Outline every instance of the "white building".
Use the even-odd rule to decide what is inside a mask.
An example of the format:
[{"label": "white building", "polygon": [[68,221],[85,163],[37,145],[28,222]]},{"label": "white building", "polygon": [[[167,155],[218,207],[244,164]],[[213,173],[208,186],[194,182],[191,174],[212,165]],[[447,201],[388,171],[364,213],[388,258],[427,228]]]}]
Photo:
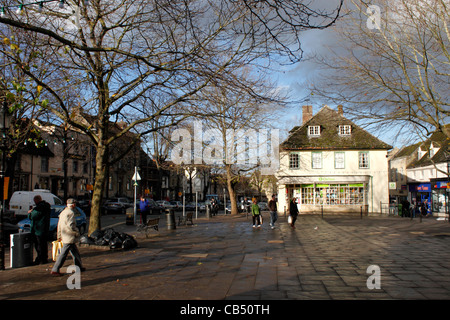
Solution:
[{"label": "white building", "polygon": [[322,208],[326,213],[351,212],[357,212],[376,213],[380,212],[381,203],[389,203],[387,151],[392,147],[373,136],[343,116],[343,109],[340,105],[337,112],[325,105],[316,115],[312,115],[312,106],[303,106],[303,122],[301,126],[294,127],[290,132],[289,136],[280,146],[280,168],[277,173],[278,183],[278,205],[279,211],[288,210],[288,201],[295,197],[300,213],[321,212]]}]

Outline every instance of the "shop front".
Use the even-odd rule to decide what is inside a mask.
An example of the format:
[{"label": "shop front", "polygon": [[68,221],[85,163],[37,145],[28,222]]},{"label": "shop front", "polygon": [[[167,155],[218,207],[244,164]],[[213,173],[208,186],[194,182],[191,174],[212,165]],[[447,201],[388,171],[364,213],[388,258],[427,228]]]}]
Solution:
[{"label": "shop front", "polygon": [[327,177],[307,176],[305,177],[285,177],[279,181],[285,185],[281,188],[285,190],[286,204],[290,199],[294,198],[301,213],[314,212],[320,212],[322,209],[328,212],[360,212],[362,210],[367,213],[369,204],[372,197],[369,195],[371,176],[331,176]]},{"label": "shop front", "polygon": [[411,205],[420,207],[422,203],[429,205],[431,202],[431,184],[429,183],[417,183],[415,184],[409,184],[409,191],[411,195]]},{"label": "shop front", "polygon": [[439,180],[431,180],[431,201],[432,211],[433,215],[438,216],[444,216],[448,215],[450,209],[449,205],[450,189],[450,182],[447,180]]}]

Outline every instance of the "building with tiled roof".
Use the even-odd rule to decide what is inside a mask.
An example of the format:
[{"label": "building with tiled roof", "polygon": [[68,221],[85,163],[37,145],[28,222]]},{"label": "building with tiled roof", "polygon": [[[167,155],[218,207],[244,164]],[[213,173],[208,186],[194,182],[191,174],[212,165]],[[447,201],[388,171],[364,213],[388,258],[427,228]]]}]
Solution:
[{"label": "building with tiled roof", "polygon": [[[449,209],[449,184],[450,160],[449,139],[442,131],[436,131],[425,141],[404,147],[397,152],[390,162],[390,181],[395,188],[390,189],[391,198],[395,199],[399,203],[407,201],[413,206],[419,206],[423,203],[426,204],[429,213],[438,216],[443,216],[448,215]],[[444,126],[444,130],[450,130],[450,124]]]},{"label": "building with tiled roof", "polygon": [[388,170],[387,151],[393,147],[372,135],[348,119],[343,116],[343,107],[339,106],[337,111],[325,105],[316,115],[312,115],[312,106],[303,106],[303,123],[291,129],[289,136],[280,146],[280,167],[277,173],[279,210],[288,209],[288,200],[295,198],[300,212],[321,212],[322,208],[327,212],[381,212],[380,204],[389,202],[388,183]]}]

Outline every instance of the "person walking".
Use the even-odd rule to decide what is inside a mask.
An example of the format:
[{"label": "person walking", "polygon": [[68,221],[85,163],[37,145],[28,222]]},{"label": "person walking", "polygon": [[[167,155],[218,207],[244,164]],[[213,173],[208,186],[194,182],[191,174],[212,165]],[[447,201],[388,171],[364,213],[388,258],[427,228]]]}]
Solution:
[{"label": "person walking", "polygon": [[34,208],[28,211],[29,215],[28,216],[31,222],[30,226],[30,230],[37,255],[34,264],[48,264],[48,244],[47,244],[49,229],[50,221],[51,207],[49,203],[42,199],[41,195],[36,195],[33,199],[36,205]]},{"label": "person walking", "polygon": [[256,227],[260,228],[261,227],[261,223],[260,210],[259,206],[257,205],[256,198],[253,198],[252,203],[253,201],[251,208],[253,223],[253,228],[257,228]]},{"label": "person walking", "polygon": [[278,218],[277,211],[277,207],[275,194],[273,194],[271,199],[268,204],[268,207],[270,211],[270,216],[271,218],[270,225],[273,230],[275,227],[275,222],[276,222]]},{"label": "person walking", "polygon": [[291,222],[290,225],[294,230],[295,228],[295,223],[297,219],[299,212],[297,205],[296,201],[295,203],[295,198],[292,198],[291,202],[290,203],[289,210],[291,218]]},{"label": "person walking", "polygon": [[146,225],[147,221],[147,215],[151,214],[150,213],[150,207],[149,202],[143,197],[145,196],[141,196],[140,201],[140,210],[141,214],[142,224]]},{"label": "person walking", "polygon": [[76,201],[73,199],[67,199],[67,207],[60,213],[59,218],[57,230],[57,239],[63,242],[63,246],[59,255],[52,269],[51,274],[55,276],[60,276],[61,274],[59,271],[66,259],[68,252],[72,255],[75,265],[79,267],[81,272],[86,270],[82,265],[80,254],[76,245],[76,239],[80,234],[78,229],[76,225],[75,212]]}]

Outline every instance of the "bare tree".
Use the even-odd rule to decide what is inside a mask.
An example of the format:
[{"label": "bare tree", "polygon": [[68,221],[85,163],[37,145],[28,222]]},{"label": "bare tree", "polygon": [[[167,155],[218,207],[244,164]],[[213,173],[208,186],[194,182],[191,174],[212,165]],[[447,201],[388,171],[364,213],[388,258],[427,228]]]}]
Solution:
[{"label": "bare tree", "polygon": [[[232,73],[243,65],[261,67],[261,58],[271,56],[283,61],[282,57],[289,57],[288,62],[299,60],[300,54],[298,33],[305,29],[327,27],[337,19],[342,5],[341,0],[328,12],[317,9],[308,11],[308,5],[300,1],[229,1],[109,0],[42,1],[43,8],[38,2],[22,6],[22,12],[15,14],[16,8],[7,1],[2,1],[6,12],[5,16],[0,17],[0,22],[15,29],[25,30],[39,35],[34,42],[33,59],[27,60],[21,55],[6,54],[36,85],[42,87],[42,93],[47,99],[39,105],[53,116],[72,127],[81,130],[87,134],[96,148],[96,168],[89,233],[100,228],[100,208],[106,176],[106,169],[119,158],[107,158],[112,143],[130,132],[135,132],[134,140],[124,152],[130,151],[143,135],[180,122],[188,117],[197,115],[203,111],[196,108],[200,93],[211,84],[244,90],[252,94],[252,88]],[[174,122],[161,126],[145,126],[160,116],[171,116]],[[128,125],[117,131],[112,129],[116,121],[126,121]],[[13,43],[20,48],[28,45],[22,38],[16,37]],[[12,39],[11,35],[2,29],[2,35]],[[318,19],[314,24],[310,23],[312,18]],[[47,62],[43,68],[42,61]]]},{"label": "bare tree", "polygon": [[448,96],[450,89],[450,33],[448,23],[450,16],[450,10],[446,1],[392,0],[377,1],[377,6],[370,6],[362,1],[353,0],[348,13],[336,29],[339,40],[334,48],[330,48],[333,54],[319,59],[324,71],[322,76],[314,81],[312,88],[314,96],[327,99],[345,105],[347,113],[370,124],[380,125],[379,128],[396,126],[406,128],[409,134],[413,131],[427,136],[436,131],[442,132],[450,138],[450,132],[445,130],[445,124],[449,122],[450,110]]}]

